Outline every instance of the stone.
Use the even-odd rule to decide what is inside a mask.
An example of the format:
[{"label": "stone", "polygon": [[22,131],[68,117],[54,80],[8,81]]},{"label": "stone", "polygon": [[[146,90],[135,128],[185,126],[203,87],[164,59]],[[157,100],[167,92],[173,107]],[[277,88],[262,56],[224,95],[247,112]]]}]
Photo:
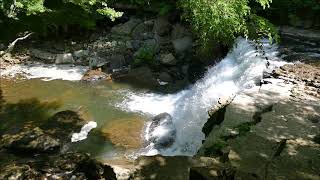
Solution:
[{"label": "stone", "polygon": [[56,55],[52,53],[36,49],[31,49],[29,52],[31,56],[36,58],[48,61],[50,61],[50,62],[55,60],[56,59]]},{"label": "stone", "polygon": [[120,69],[124,67],[125,65],[126,67],[126,61],[124,55],[119,54],[117,55],[113,55],[107,58],[107,60],[110,64],[110,68],[113,69]]},{"label": "stone", "polygon": [[62,54],[57,54],[56,56],[55,63],[58,64],[71,64],[75,62],[73,58],[73,55],[70,53],[66,53]]},{"label": "stone", "polygon": [[157,34],[161,36],[165,36],[163,35],[169,34],[169,33],[171,29],[171,25],[168,20],[167,18],[163,17],[159,17],[155,20],[154,24],[153,31],[156,35]]},{"label": "stone", "polygon": [[123,24],[122,24],[115,26],[111,29],[111,33],[113,33],[117,35],[121,35],[128,36],[131,34],[135,27],[142,22],[140,19],[132,18],[130,20]]},{"label": "stone", "polygon": [[8,149],[19,152],[29,152],[33,153],[46,152],[50,152],[57,151],[60,147],[61,146],[60,141],[47,134],[41,129],[37,127],[30,129],[30,127],[26,127],[18,133],[13,135],[6,134],[2,136],[0,143],[0,146],[5,148]]},{"label": "stone", "polygon": [[[174,143],[176,135],[176,129],[173,123],[171,115],[167,113],[162,113],[152,118],[151,123],[147,129],[148,129],[148,135],[146,139],[148,143],[154,143],[155,147],[158,149],[168,148],[169,147]],[[158,132],[162,131],[161,132],[161,133]]]},{"label": "stone", "polygon": [[226,110],[227,106],[233,101],[234,97],[234,96],[232,97],[225,97],[219,98],[218,103],[212,108],[208,111],[208,113],[209,117],[207,122],[204,125],[202,129],[202,131],[205,135],[206,138],[210,133],[214,127],[214,126],[219,125],[224,121]]},{"label": "stone", "polygon": [[165,72],[163,72],[159,75],[159,79],[164,82],[172,82],[172,78],[169,73]]},{"label": "stone", "polygon": [[62,111],[55,114],[51,117],[45,123],[40,126],[40,128],[44,129],[49,134],[53,135],[58,138],[62,141],[67,142],[69,142],[73,133],[79,132],[84,125],[86,124],[86,120],[81,117],[78,113],[70,110],[65,110],[67,111]]},{"label": "stone", "polygon": [[188,36],[178,39],[172,41],[175,51],[178,54],[180,54],[192,49],[193,44],[192,39],[192,37]]},{"label": "stone", "polygon": [[148,67],[139,67],[137,68],[131,69],[128,73],[119,75],[112,75],[112,78],[117,81],[130,83],[133,85],[135,85],[150,88],[154,88],[158,86],[158,82],[157,81],[153,76],[153,74],[150,68]]},{"label": "stone", "polygon": [[185,35],[189,34],[187,30],[184,26],[179,23],[178,23],[174,25],[172,30],[171,33],[171,39],[174,40],[183,38]]},{"label": "stone", "polygon": [[103,164],[91,158],[88,154],[80,153],[68,153],[60,155],[54,156],[49,156],[42,159],[34,159],[30,161],[22,162],[27,160],[15,162],[10,162],[9,164],[0,167],[0,179],[16,179],[20,180],[25,179],[78,179],[76,180],[85,179],[95,179],[100,180],[104,179],[111,180],[116,180],[116,175],[111,167]]},{"label": "stone", "polygon": [[161,54],[160,57],[160,62],[165,65],[174,65],[178,62],[177,61],[173,54],[171,53],[167,54]]},{"label": "stone", "polygon": [[143,22],[138,25],[133,29],[132,33],[132,37],[135,39],[141,39],[152,38],[153,34],[152,32],[153,28],[153,25],[152,20],[150,24],[149,21],[147,22]]},{"label": "stone", "polygon": [[142,119],[138,117],[134,117],[130,118],[118,119],[110,123],[107,123],[105,127],[102,128],[102,133],[106,139],[110,141],[116,146],[123,147],[126,149],[138,149],[142,147],[143,145],[141,134],[143,132],[144,126],[145,121]]},{"label": "stone", "polygon": [[81,81],[91,82],[92,81],[108,80],[112,80],[110,75],[107,74],[101,71],[97,70],[88,70],[83,76],[81,79]]},{"label": "stone", "polygon": [[73,54],[74,57],[77,58],[81,58],[89,56],[89,51],[87,50],[77,50],[79,51],[74,51]]}]

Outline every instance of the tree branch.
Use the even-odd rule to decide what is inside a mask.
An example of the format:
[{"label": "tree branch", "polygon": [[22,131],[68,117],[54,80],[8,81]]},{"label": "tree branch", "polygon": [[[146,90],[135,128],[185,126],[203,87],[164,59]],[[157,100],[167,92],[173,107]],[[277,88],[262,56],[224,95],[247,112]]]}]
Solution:
[{"label": "tree branch", "polygon": [[11,52],[14,48],[17,42],[20,41],[24,40],[31,36],[33,33],[33,32],[26,34],[25,36],[21,37],[18,38],[11,43],[9,44],[8,48],[4,51],[0,53],[0,57],[1,57],[5,54]]}]

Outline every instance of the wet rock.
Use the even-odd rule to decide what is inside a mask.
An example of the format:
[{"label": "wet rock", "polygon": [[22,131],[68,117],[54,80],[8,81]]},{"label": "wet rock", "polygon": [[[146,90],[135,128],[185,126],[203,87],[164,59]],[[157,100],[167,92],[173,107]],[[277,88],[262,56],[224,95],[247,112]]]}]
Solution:
[{"label": "wet rock", "polygon": [[192,45],[193,45],[192,41],[192,37],[188,36],[178,39],[172,41],[174,48],[175,52],[178,54],[180,54],[192,49]]},{"label": "wet rock", "polygon": [[227,106],[231,103],[234,97],[222,97],[224,98],[220,98],[218,102],[214,107],[209,110],[208,115],[209,113],[209,118],[208,120],[204,125],[202,129],[203,134],[204,133],[206,137],[209,135],[212,130],[214,126],[219,125],[224,121],[224,118],[226,111]]},{"label": "wet rock", "polygon": [[165,17],[158,17],[155,21],[154,23],[153,32],[161,36],[165,35],[169,33],[171,29],[171,25],[167,18]]},{"label": "wet rock", "polygon": [[146,140],[155,144],[155,147],[160,149],[162,148],[166,148],[170,146],[174,143],[176,135],[176,129],[173,123],[171,115],[167,113],[163,113],[156,116],[151,120],[151,124],[148,128],[148,137]]},{"label": "wet rock", "polygon": [[152,88],[156,87],[158,84],[157,80],[153,77],[153,73],[149,67],[138,67],[140,68],[135,68],[130,70],[127,74],[116,75],[112,75],[112,78],[118,81],[122,82],[126,82],[130,83],[134,85],[145,87]]},{"label": "wet rock", "polygon": [[127,35],[127,36],[131,34],[134,28],[137,27],[138,24],[142,22],[140,19],[132,18],[130,20],[123,24],[122,24],[115,26],[111,29],[111,33],[114,33],[116,35]]},{"label": "wet rock", "polygon": [[165,72],[163,72],[159,75],[159,79],[164,82],[172,82],[173,80],[169,73]]},{"label": "wet rock", "polygon": [[178,62],[177,61],[173,54],[171,53],[167,54],[161,54],[160,57],[160,62],[165,65],[174,65]]},{"label": "wet rock", "polygon": [[31,127],[27,127],[18,133],[13,135],[7,134],[3,135],[0,142],[0,147],[3,147],[7,149],[22,152],[30,152],[34,153],[41,152],[52,152],[57,150],[60,148],[61,144],[59,140],[47,134],[41,129],[38,127],[34,127],[36,128],[28,129]]},{"label": "wet rock", "polygon": [[52,53],[37,49],[31,49],[30,51],[30,55],[33,57],[44,60],[52,62],[53,61],[56,59],[56,55]]},{"label": "wet rock", "polygon": [[81,130],[82,126],[86,124],[86,120],[80,117],[80,115],[76,112],[68,110],[64,111],[62,111],[57,113],[47,120],[47,122],[42,125],[41,126],[42,129],[46,130],[46,132],[60,139],[61,141],[70,142],[71,137],[73,133],[79,132]]},{"label": "wet rock", "polygon": [[294,39],[299,40],[302,42],[306,42],[310,41],[315,43],[319,43],[320,39],[320,31],[310,30],[300,29],[292,27],[286,26],[280,28],[280,34],[283,36],[290,37]]},{"label": "wet rock", "polygon": [[73,58],[73,55],[70,53],[66,53],[62,54],[57,54],[56,56],[55,63],[58,64],[71,64],[75,62]]},{"label": "wet rock", "polygon": [[81,79],[81,81],[91,82],[92,81],[108,80],[112,80],[110,75],[107,74],[101,71],[97,70],[88,70],[83,76]]}]

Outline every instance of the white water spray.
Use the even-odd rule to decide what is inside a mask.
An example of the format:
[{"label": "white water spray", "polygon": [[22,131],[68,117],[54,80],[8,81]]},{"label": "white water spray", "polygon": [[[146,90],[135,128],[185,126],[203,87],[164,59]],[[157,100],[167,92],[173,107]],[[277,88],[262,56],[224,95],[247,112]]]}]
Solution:
[{"label": "white water spray", "polygon": [[156,115],[160,113],[166,112],[172,115],[174,124],[177,131],[175,143],[170,148],[158,150],[151,145],[142,150],[142,154],[147,155],[161,154],[166,155],[194,155],[200,146],[204,136],[201,130],[208,117],[207,112],[217,101],[221,97],[230,96],[237,93],[243,89],[253,87],[259,82],[262,77],[263,71],[266,67],[266,59],[273,61],[277,59],[277,47],[272,45],[265,41],[263,43],[263,50],[257,50],[254,43],[243,38],[238,38],[231,52],[220,62],[215,66],[209,69],[204,78],[196,83],[190,89],[184,90],[176,94],[167,95],[163,95],[152,93],[137,94],[133,93],[128,93],[128,100],[122,103],[121,106],[128,111],[138,112],[147,114]]},{"label": "white water spray", "polygon": [[1,76],[15,77],[18,74],[27,79],[30,79],[39,78],[45,81],[48,81],[57,79],[73,81],[77,81],[81,79],[84,74],[88,69],[88,67],[84,66],[59,65],[53,64],[48,65],[50,64],[34,63],[36,64],[24,65],[15,65],[1,72]]}]

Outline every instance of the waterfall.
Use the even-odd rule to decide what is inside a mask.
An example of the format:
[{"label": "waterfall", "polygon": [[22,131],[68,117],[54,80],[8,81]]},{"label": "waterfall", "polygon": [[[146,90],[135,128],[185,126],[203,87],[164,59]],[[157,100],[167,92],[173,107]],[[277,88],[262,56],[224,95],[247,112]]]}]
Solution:
[{"label": "waterfall", "polygon": [[[140,94],[132,92],[127,94],[127,100],[121,103],[121,107],[128,111],[138,112],[146,114],[156,115],[160,113],[167,112],[172,116],[174,124],[176,128],[176,139],[174,143],[170,148],[164,149],[155,149],[152,144],[141,150],[141,154],[148,155],[160,154],[165,155],[194,155],[200,147],[204,136],[201,130],[208,118],[207,112],[217,101],[221,97],[228,96],[239,93],[241,90],[256,86],[261,80],[263,72],[266,67],[267,59],[270,61],[277,61],[277,46],[271,45],[265,40],[261,42],[263,46],[261,50],[251,41],[242,38],[238,38],[235,43],[232,49],[223,60],[213,67],[209,68],[205,76],[191,87],[176,94],[163,95],[154,93],[142,93]],[[149,135],[146,132],[145,136]]]}]

